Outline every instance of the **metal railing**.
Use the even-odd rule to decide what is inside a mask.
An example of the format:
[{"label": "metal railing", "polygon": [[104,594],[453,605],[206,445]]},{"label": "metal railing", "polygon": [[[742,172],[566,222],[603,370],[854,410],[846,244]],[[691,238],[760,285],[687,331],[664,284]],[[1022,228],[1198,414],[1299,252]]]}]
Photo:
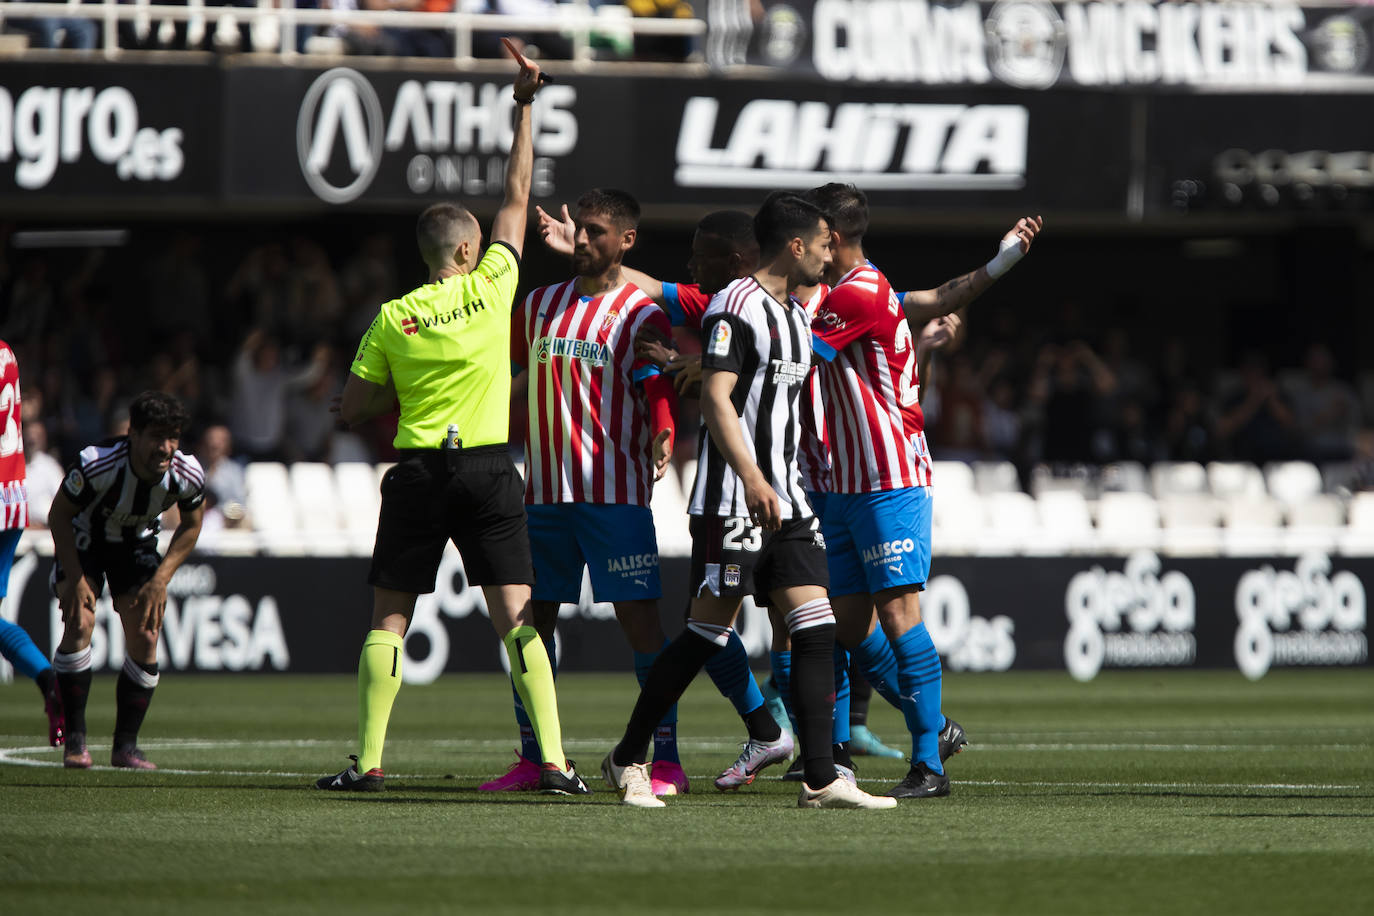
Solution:
[{"label": "metal railing", "polygon": [[0,0],[0,23],[39,19],[87,19],[101,23],[100,51],[107,60],[119,57],[119,22],[131,22],[141,29],[155,28],[155,24],[185,22],[189,33],[203,37],[211,30],[238,30],[239,24],[248,23],[253,51],[278,50],[284,62],[297,56],[297,28],[304,26],[371,26],[452,32],[455,62],[473,60],[473,34],[478,31],[503,34],[558,33],[570,35],[574,62],[592,59],[591,39],[592,33],[638,36],[696,37],[705,34],[708,25],[703,20],[640,18],[617,13],[626,8],[605,6],[593,10],[585,0],[556,4],[549,16],[509,15],[491,13],[298,9],[292,0],[258,0],[257,6],[206,6],[202,0],[188,0],[184,6],[153,5],[146,0],[131,2],[104,0],[100,3],[62,2],[23,2]]}]

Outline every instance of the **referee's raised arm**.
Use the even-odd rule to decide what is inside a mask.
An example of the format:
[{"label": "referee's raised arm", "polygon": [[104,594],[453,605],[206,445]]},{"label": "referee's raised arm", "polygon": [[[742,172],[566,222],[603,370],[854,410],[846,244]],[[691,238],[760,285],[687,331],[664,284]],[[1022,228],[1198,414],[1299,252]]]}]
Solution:
[{"label": "referee's raised arm", "polygon": [[541,82],[541,74],[538,64],[526,59],[508,39],[502,38],[503,43],[521,67],[514,83],[514,134],[506,173],[504,201],[493,222],[491,240],[508,244],[518,256],[522,254],[532,176],[533,151],[532,146],[532,102]]}]

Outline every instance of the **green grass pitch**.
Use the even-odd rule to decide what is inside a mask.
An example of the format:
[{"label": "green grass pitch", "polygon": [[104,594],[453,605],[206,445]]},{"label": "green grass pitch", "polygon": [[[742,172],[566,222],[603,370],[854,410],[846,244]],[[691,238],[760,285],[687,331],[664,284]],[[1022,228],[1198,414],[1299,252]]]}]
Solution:
[{"label": "green grass pitch", "polygon": [[[145,725],[143,746],[161,772],[63,771],[43,743],[40,698],[26,681],[0,690],[0,912],[219,913],[883,913],[1221,914],[1374,913],[1374,670],[1346,671],[1279,671],[1252,685],[1233,672],[1113,672],[1085,686],[1057,673],[945,676],[946,708],[965,725],[973,745],[948,765],[955,784],[950,799],[904,803],[894,812],[802,811],[775,769],[738,794],[722,795],[709,782],[735,755],[741,729],[731,709],[702,678],[681,702],[683,759],[694,789],[660,812],[625,809],[597,777],[598,763],[621,729],[634,699],[631,675],[568,674],[558,681],[567,747],[597,792],[589,800],[478,793],[475,785],[506,768],[515,742],[508,683],[496,675],[450,676],[431,686],[403,688],[391,723],[385,794],[356,796],[315,792],[313,778],[342,769],[354,745],[355,687],[353,677],[165,677]],[[113,677],[95,682],[89,720],[96,763],[106,763],[113,716]],[[858,758],[861,782],[880,792],[906,772],[903,761]],[[904,733],[898,715],[875,697],[872,726],[894,745]]]}]

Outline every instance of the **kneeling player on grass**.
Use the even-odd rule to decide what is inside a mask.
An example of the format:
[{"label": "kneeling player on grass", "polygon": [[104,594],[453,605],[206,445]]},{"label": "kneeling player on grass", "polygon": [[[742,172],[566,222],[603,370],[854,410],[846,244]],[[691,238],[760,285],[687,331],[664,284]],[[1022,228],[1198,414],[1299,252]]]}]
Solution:
[{"label": "kneeling player on grass", "polygon": [[798,433],[797,396],[810,365],[809,323],[804,309],[787,296],[793,286],[816,283],[829,258],[828,229],[820,210],[793,195],[775,194],[766,200],[755,219],[763,264],[754,276],[735,281],[714,298],[706,314],[700,459],[691,502],[693,596],[688,628],[663,651],[650,672],[620,744],[602,761],[603,777],[621,791],[625,805],[662,807],[652,794],[644,761],[655,723],[680,696],[707,659],[726,646],[743,595],[751,592],[762,602],[776,604],[784,614],[794,647],[795,696],[806,777],[798,801],[799,807],[890,808],[896,801],[871,797],[837,775],[831,749],[834,619],[828,602],[824,544],[798,482],[796,455]]},{"label": "kneeling player on grass", "polygon": [[[62,612],[64,631],[54,662],[65,710],[67,731],[63,762],[68,768],[89,768],[93,762],[86,745],[86,709],[92,674],[91,640],[97,600],[108,580],[115,610],[123,624],[127,655],[116,686],[116,716],[111,766],[138,769],[156,769],[137,747],[138,734],[160,676],[156,654],[170,578],[194,548],[203,518],[204,474],[197,460],[177,449],[189,415],[172,395],[151,391],[140,394],[130,405],[130,434],[84,448],[68,472],[48,514],[56,556],[51,585]],[[161,514],[176,505],[181,516],[164,558],[158,554],[156,540]]]}]

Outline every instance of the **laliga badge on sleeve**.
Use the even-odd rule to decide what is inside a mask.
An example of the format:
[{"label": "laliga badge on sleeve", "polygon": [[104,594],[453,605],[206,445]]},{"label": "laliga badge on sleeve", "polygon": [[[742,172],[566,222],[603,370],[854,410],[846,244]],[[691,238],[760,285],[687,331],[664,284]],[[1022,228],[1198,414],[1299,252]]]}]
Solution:
[{"label": "laliga badge on sleeve", "polygon": [[69,495],[74,497],[79,496],[84,488],[85,481],[84,476],[79,469],[73,468],[69,473],[64,483],[64,487]]},{"label": "laliga badge on sleeve", "polygon": [[715,325],[712,332],[709,350],[712,355],[725,358],[729,353],[732,331],[728,321],[720,320]]}]

